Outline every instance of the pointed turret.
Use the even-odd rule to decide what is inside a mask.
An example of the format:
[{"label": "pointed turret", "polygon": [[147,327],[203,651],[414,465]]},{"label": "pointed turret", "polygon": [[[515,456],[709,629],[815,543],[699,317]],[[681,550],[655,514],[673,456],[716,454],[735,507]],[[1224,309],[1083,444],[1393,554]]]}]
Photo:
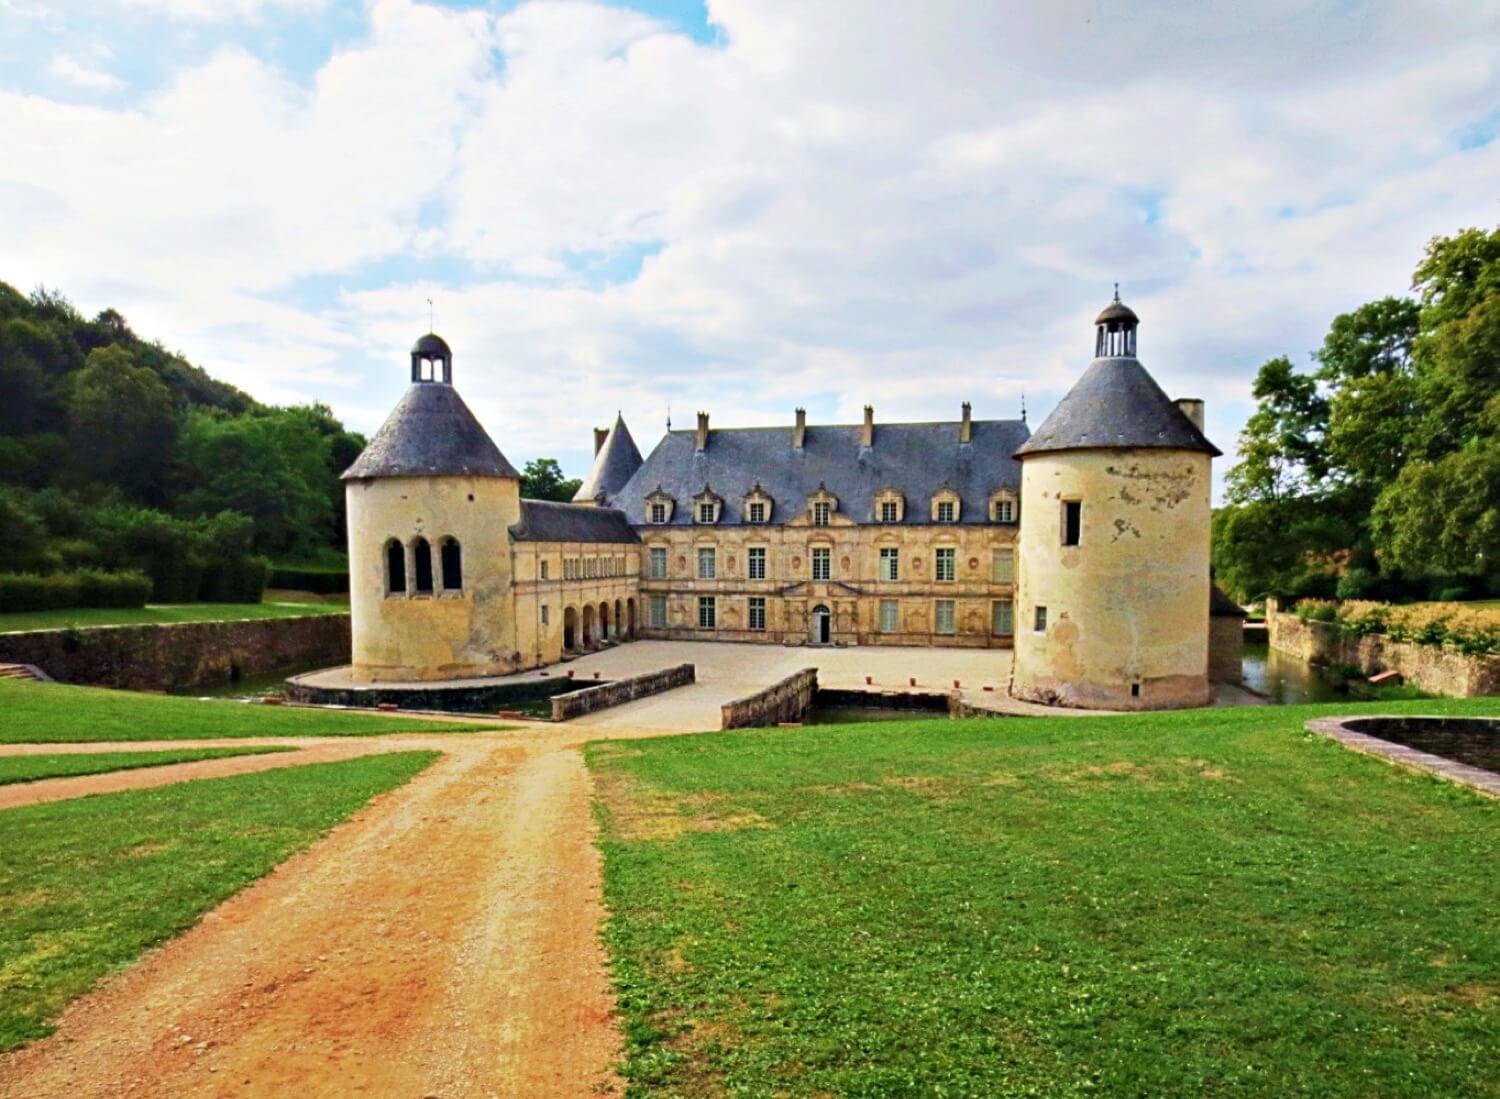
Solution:
[{"label": "pointed turret", "polygon": [[621,490],[644,462],[621,414],[617,414],[616,421],[598,445],[594,462],[572,502],[578,504],[606,504]]}]

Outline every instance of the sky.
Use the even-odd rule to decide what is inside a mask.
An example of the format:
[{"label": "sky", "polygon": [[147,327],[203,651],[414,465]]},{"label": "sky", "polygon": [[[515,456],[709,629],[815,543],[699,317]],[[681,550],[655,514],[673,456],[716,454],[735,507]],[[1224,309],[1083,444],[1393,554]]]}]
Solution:
[{"label": "sky", "polygon": [[877,421],[955,419],[967,399],[978,418],[1043,418],[1090,361],[1093,317],[1119,287],[1141,318],[1139,356],[1170,395],[1204,397],[1221,479],[1247,415],[1257,366],[1282,353],[1304,363],[1338,313],[1407,287],[1430,237],[1500,222],[1500,0],[973,1],[969,0],[537,0],[503,4],[363,0],[0,0],[0,281],[59,289],[87,314],[116,307],[136,329],[267,402],[326,402],[354,428],[373,433],[409,381],[408,346],[430,323],[453,345],[455,383],[512,462],[549,455],[580,476],[591,459],[591,429],[622,411],[643,450],[705,409],[714,427],[790,423],[799,405],[814,423],[857,421],[870,403]]}]

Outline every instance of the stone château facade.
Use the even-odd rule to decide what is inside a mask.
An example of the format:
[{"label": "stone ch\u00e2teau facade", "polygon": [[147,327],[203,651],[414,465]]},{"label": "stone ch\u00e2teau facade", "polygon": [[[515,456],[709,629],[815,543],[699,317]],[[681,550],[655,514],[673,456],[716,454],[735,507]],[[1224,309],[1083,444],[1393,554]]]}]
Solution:
[{"label": "stone ch\u00e2teau facade", "polygon": [[1153,708],[1204,704],[1208,697],[1210,459],[1219,453],[1202,434],[1202,401],[1170,401],[1135,358],[1136,316],[1116,299],[1097,320],[1096,361],[1035,435],[1019,420],[973,420],[967,402],[958,421],[882,424],[867,405],[861,425],[809,425],[801,409],[787,427],[713,429],[705,412],[691,430],[670,430],[643,459],[622,417],[595,435],[595,461],[571,505],[520,499],[519,477],[452,387],[452,352],[438,336],[423,336],[412,349],[412,385],[364,453],[345,474],[349,515],[354,675],[364,680],[431,679],[500,674],[545,665],[606,643],[637,637],[811,645],[948,645],[1015,649],[1012,691],[1023,698],[1092,707]]}]

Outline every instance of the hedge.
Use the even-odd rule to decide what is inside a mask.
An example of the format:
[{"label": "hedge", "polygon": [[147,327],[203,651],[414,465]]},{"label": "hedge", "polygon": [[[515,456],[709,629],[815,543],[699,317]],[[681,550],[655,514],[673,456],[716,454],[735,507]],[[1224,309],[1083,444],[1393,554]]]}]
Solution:
[{"label": "hedge", "polygon": [[1303,600],[1296,605],[1295,613],[1301,620],[1331,623],[1345,637],[1385,634],[1394,640],[1431,645],[1451,645],[1468,654],[1500,653],[1500,609],[1474,606],[1460,602],[1434,602],[1400,605],[1372,601],[1354,600],[1338,603],[1320,600]]},{"label": "hedge", "polygon": [[270,575],[269,586],[276,589],[307,592],[323,595],[348,593],[350,589],[348,569],[287,566],[273,566]]},{"label": "hedge", "polygon": [[270,562],[262,557],[238,557],[211,562],[205,567],[197,598],[202,601],[224,603],[260,603],[271,571]]},{"label": "hedge", "polygon": [[0,574],[0,612],[40,611],[83,607],[96,608],[139,608],[145,605],[152,592],[152,580],[141,572],[107,572],[96,570],[81,570],[73,573],[35,574]]}]

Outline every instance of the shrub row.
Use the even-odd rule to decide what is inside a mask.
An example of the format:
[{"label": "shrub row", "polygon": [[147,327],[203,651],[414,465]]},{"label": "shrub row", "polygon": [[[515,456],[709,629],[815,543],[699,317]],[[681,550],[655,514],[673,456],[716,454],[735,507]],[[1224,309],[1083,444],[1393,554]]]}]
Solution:
[{"label": "shrub row", "polygon": [[1440,602],[1405,605],[1359,600],[1336,603],[1324,600],[1302,600],[1294,610],[1300,620],[1332,622],[1343,636],[1387,635],[1394,640],[1434,645],[1451,645],[1469,654],[1500,653],[1500,608],[1476,607],[1466,603]]},{"label": "shrub row", "polygon": [[348,593],[351,588],[347,569],[334,567],[324,568],[289,566],[273,566],[270,575],[269,587],[279,589],[308,592],[323,595]]},{"label": "shrub row", "polygon": [[72,573],[38,574],[0,574],[0,612],[36,611],[78,608],[138,608],[145,605],[152,591],[152,579],[140,572],[108,572],[97,570],[80,570]]}]

